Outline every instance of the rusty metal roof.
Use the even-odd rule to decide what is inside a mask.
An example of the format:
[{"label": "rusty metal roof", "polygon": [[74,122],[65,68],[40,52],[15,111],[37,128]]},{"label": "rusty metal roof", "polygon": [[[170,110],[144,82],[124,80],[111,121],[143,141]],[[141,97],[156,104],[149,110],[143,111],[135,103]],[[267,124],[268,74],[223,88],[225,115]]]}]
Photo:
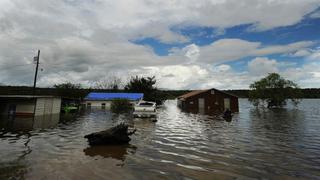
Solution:
[{"label": "rusty metal roof", "polygon": [[183,95],[179,96],[179,98],[184,98],[185,99],[191,97],[195,95],[200,94],[209,90],[210,89],[205,89],[207,90],[196,90]]},{"label": "rusty metal roof", "polygon": [[221,91],[217,89],[213,88],[210,89],[202,90],[195,90],[186,94],[182,95],[177,98],[182,99],[186,99],[193,96],[206,92],[210,90],[215,90],[220,92],[224,94],[231,95],[229,96],[238,97],[232,94],[226,93],[228,92]]}]

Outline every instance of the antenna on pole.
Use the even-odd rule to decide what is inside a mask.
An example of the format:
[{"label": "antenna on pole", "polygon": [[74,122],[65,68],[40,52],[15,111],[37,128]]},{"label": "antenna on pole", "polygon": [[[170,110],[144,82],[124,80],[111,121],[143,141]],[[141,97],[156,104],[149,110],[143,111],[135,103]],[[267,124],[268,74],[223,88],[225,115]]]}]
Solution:
[{"label": "antenna on pole", "polygon": [[35,58],[34,56],[34,61],[36,64],[36,69],[34,79],[33,92],[33,96],[35,96],[36,90],[37,77],[38,71],[39,62],[40,56],[40,50],[38,50],[38,54]]}]

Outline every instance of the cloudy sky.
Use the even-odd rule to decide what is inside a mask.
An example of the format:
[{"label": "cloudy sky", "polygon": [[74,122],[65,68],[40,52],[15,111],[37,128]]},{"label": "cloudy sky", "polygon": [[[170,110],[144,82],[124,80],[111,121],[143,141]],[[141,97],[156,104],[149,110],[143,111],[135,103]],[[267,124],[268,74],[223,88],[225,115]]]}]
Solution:
[{"label": "cloudy sky", "polygon": [[47,87],[57,83],[66,82],[81,83],[89,87],[93,82],[112,76],[123,77],[124,81],[133,75],[155,75],[158,81],[158,87],[170,89],[202,89],[212,87],[223,89],[233,89],[248,88],[249,84],[271,72],[276,72],[291,80],[295,81],[303,88],[320,88],[320,0],[115,0],[0,0],[0,84],[17,85],[32,85],[35,66],[32,61],[38,49],[41,49],[40,62],[40,70],[38,78],[38,86]]}]

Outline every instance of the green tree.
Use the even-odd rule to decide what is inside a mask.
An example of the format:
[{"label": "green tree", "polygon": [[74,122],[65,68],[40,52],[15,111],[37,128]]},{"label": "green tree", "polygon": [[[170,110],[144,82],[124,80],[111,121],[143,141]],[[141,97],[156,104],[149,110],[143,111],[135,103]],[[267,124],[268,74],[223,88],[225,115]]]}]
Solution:
[{"label": "green tree", "polygon": [[301,96],[301,92],[297,84],[289,80],[287,80],[282,77],[279,74],[275,73],[270,73],[267,77],[260,79],[262,80],[257,81],[250,85],[249,100],[251,102],[256,106],[259,106],[260,101],[265,102],[267,102],[269,108],[270,107],[281,107],[285,105],[286,105],[286,100],[289,99],[296,105],[299,103],[299,99]]},{"label": "green tree", "polygon": [[56,84],[52,87],[56,88],[56,92],[61,96],[63,97],[78,98],[82,98],[87,95],[87,94],[89,90],[85,90],[81,89],[82,87],[82,85],[80,84],[74,84],[69,82],[65,82],[67,83]]},{"label": "green tree", "polygon": [[130,80],[125,87],[125,89],[126,91],[139,93],[144,93],[144,99],[150,101],[156,101],[158,100],[157,95],[157,88],[155,87],[156,81],[155,76],[149,77],[142,77],[136,76],[131,78]]},{"label": "green tree", "polygon": [[61,89],[79,89],[83,86],[80,84],[74,84],[70,82],[65,82],[67,83],[56,84],[53,86],[54,88]]}]

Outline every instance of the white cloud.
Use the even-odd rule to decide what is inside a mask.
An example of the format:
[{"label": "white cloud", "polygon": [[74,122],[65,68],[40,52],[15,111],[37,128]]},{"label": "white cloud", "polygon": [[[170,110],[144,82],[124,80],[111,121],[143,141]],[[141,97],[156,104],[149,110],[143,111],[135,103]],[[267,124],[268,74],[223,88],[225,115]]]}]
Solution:
[{"label": "white cloud", "polygon": [[230,65],[223,64],[218,66],[217,66],[213,68],[214,71],[219,72],[226,72],[231,70],[232,69]]},{"label": "white cloud", "polygon": [[[243,24],[254,24],[254,30],[265,30],[297,23],[307,14],[314,10],[320,0],[310,0],[306,1],[294,0],[277,1],[273,0],[242,1],[232,0],[179,0],[175,1],[121,0],[116,1],[88,0],[77,1],[59,0],[52,1],[32,0],[0,0],[0,83],[28,85],[32,84],[34,68],[31,64],[37,49],[41,49],[40,65],[44,70],[39,73],[39,86],[47,86],[68,80],[88,84],[113,72],[123,76],[138,73],[155,74],[161,77],[159,86],[177,88],[202,88],[209,87],[228,88],[245,87],[252,78],[244,73],[238,73],[233,71],[231,66],[222,63],[247,57],[264,56],[282,53],[293,53],[301,49],[307,48],[314,43],[305,41],[279,46],[265,46],[259,42],[252,42],[240,39],[221,39],[209,45],[200,47],[195,44],[190,44],[180,49],[175,49],[167,56],[157,56],[150,47],[135,44],[130,41],[150,37],[156,38],[164,43],[189,42],[189,38],[171,30],[176,27],[201,26],[215,27],[218,31],[215,33],[223,33],[225,28]],[[318,58],[317,54],[313,53],[310,58]]]},{"label": "white cloud", "polygon": [[312,52],[308,49],[303,49],[299,50],[293,53],[289,54],[289,56],[294,57],[302,57],[309,56]]},{"label": "white cloud", "polygon": [[216,41],[211,44],[207,46],[202,47],[200,50],[200,60],[208,63],[216,63],[235,60],[249,55],[260,46],[260,42],[251,42],[239,39],[222,39],[217,41]]},{"label": "white cloud", "polygon": [[261,56],[271,54],[289,53],[292,52],[308,47],[313,45],[315,43],[311,41],[299,41],[301,42],[297,42],[285,45],[279,45],[263,47],[255,50],[253,53],[253,55]]},{"label": "white cloud", "polygon": [[320,10],[319,10],[315,12],[310,15],[311,18],[320,18]]},{"label": "white cloud", "polygon": [[224,64],[216,66],[210,67],[211,66],[193,65],[172,65],[156,67],[152,67],[137,69],[130,74],[138,74],[155,75],[157,78],[159,87],[170,89],[206,89],[210,88],[229,89],[233,89],[248,88],[248,83],[252,82],[258,78],[253,76],[252,76],[247,73],[239,72],[234,71],[231,66]]},{"label": "white cloud", "polygon": [[320,61],[320,49],[316,49],[318,50],[314,50],[308,57],[309,60],[313,60]]},{"label": "white cloud", "polygon": [[301,67],[293,68],[289,68],[285,70],[282,74],[287,78],[296,82],[301,86],[299,87],[307,88],[318,87],[320,86],[314,86],[320,83],[319,75],[320,73],[320,63],[318,62],[312,62],[307,64],[306,64]]},{"label": "white cloud", "polygon": [[[13,21],[13,24],[17,23],[24,26],[23,30],[33,31],[37,29],[42,34],[47,30],[59,32],[59,29],[63,26],[63,30],[67,27],[74,28],[74,33],[85,34],[96,27],[108,30],[125,36],[131,38],[155,37],[164,42],[183,41],[187,41],[186,37],[171,31],[171,27],[178,25],[186,26],[193,25],[215,27],[221,30],[225,28],[243,24],[255,24],[255,28],[259,30],[263,30],[296,24],[307,14],[315,10],[319,4],[319,0],[315,0],[301,1],[302,0],[278,1],[274,0],[270,1],[261,0],[253,1],[247,0],[239,2],[238,0],[185,0],[169,1],[155,0],[151,1],[145,0],[129,0],[107,1],[96,0],[94,1],[85,0],[81,1],[73,1],[57,0],[53,2],[48,1],[34,0],[25,1],[21,0],[16,0],[8,1],[1,1],[1,12],[5,13],[2,16]],[[58,35],[58,33],[53,33],[53,35]]]},{"label": "white cloud", "polygon": [[269,73],[279,72],[278,71],[278,64],[276,60],[267,58],[265,57],[257,57],[248,63],[248,66],[249,72],[253,74],[254,75],[259,75],[257,76],[265,75]]},{"label": "white cloud", "polygon": [[182,50],[184,53],[186,58],[187,57],[188,59],[190,64],[191,63],[195,63],[198,59],[200,54],[200,50],[198,46],[194,44],[190,44],[192,45],[189,45],[183,48]]},{"label": "white cloud", "polygon": [[175,65],[171,66],[151,67],[147,68],[148,72],[149,70],[148,74],[152,74],[156,76],[159,80],[158,82],[160,87],[165,87],[171,89],[181,89],[188,88],[186,89],[195,88],[194,83],[198,83],[202,82],[206,80],[209,74],[208,70],[204,68],[197,65]]},{"label": "white cloud", "polygon": [[218,63],[237,60],[245,57],[252,56],[263,56],[277,54],[287,53],[294,52],[303,48],[309,47],[315,43],[308,41],[303,41],[289,44],[285,45],[263,46],[258,42],[252,42],[239,39],[220,39],[207,46],[200,47],[200,52],[199,61],[210,63]]}]

